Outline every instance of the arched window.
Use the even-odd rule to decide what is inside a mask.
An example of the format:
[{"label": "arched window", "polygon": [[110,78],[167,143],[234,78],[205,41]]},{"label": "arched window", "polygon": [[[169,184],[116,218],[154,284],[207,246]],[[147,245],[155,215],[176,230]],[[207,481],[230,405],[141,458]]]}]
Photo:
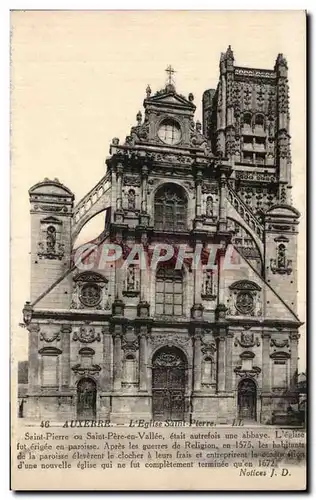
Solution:
[{"label": "arched window", "polygon": [[167,184],[157,191],[155,198],[155,213],[154,220],[155,228],[159,230],[172,231],[179,231],[187,229],[187,199],[182,188],[171,184]]},{"label": "arched window", "polygon": [[249,128],[251,127],[252,117],[251,113],[245,113],[243,117],[243,121],[245,128]]},{"label": "arched window", "polygon": [[161,268],[157,271],[156,280],[156,293],[155,297],[156,305],[156,315],[181,316],[183,313],[183,275],[181,271],[168,268]]},{"label": "arched window", "polygon": [[264,116],[261,114],[257,114],[255,117],[255,128],[258,129],[263,130],[264,128]]}]

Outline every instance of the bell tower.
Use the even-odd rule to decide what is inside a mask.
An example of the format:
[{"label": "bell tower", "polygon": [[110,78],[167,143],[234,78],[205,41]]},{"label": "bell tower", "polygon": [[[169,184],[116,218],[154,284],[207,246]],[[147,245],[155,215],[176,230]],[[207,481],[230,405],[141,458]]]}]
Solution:
[{"label": "bell tower", "polygon": [[[74,196],[72,192],[57,179],[51,180],[47,178],[30,188],[29,192],[31,209],[31,303],[35,300],[61,277],[69,267],[70,263],[71,247],[71,222]],[[56,307],[56,303],[50,306]]]}]

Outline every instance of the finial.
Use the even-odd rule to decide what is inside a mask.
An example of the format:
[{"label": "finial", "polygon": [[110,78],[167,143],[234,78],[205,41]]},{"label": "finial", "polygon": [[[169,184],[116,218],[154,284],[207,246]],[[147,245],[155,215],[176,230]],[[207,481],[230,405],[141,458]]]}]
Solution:
[{"label": "finial", "polygon": [[193,93],[189,93],[188,98],[189,101],[192,102],[194,101],[194,97]]},{"label": "finial", "polygon": [[231,48],[231,45],[229,45],[227,50],[226,53],[226,59],[230,59],[234,60],[233,52]]},{"label": "finial", "polygon": [[60,182],[58,178],[54,178],[54,182],[59,183],[60,183]]},{"label": "finial", "polygon": [[287,61],[283,54],[281,53],[279,53],[276,60],[276,65],[282,66],[286,68],[287,70],[288,68]]},{"label": "finial", "polygon": [[112,145],[116,145],[115,146],[119,145],[119,138],[115,137],[112,139]]},{"label": "finial", "polygon": [[141,125],[142,119],[142,115],[141,111],[139,111],[136,116],[136,119],[139,126]]},{"label": "finial", "polygon": [[151,91],[152,93],[150,85],[148,83],[146,90],[146,94],[148,99],[151,95]]}]

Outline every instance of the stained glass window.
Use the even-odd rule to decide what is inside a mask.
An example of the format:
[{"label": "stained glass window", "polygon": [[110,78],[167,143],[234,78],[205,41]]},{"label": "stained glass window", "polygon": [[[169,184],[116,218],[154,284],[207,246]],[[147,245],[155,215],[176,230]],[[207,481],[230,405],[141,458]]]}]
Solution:
[{"label": "stained glass window", "polygon": [[159,230],[176,231],[186,230],[187,212],[187,201],[185,196],[177,186],[167,185],[163,189],[158,191],[155,198],[155,228]]},{"label": "stained glass window", "polygon": [[156,278],[156,315],[181,316],[183,313],[183,279],[182,272],[172,269],[162,268],[158,270]]}]

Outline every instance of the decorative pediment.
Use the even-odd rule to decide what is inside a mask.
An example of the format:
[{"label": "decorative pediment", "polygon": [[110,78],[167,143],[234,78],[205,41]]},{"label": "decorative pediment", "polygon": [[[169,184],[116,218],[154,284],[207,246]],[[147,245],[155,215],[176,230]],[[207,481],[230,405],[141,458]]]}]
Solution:
[{"label": "decorative pediment", "polygon": [[279,352],[275,352],[270,355],[271,358],[276,360],[283,359],[283,360],[286,359],[290,358],[290,354],[286,352],[282,351],[277,351]]},{"label": "decorative pediment", "polygon": [[177,108],[185,108],[191,110],[195,110],[196,106],[190,101],[183,96],[178,94],[174,91],[169,92],[165,89],[158,91],[154,96],[145,100],[144,104],[149,106],[153,104],[157,106]]},{"label": "decorative pediment", "polygon": [[240,356],[241,359],[252,359],[256,356],[255,355],[253,352],[249,351],[245,351],[241,353]]},{"label": "decorative pediment", "polygon": [[39,354],[43,355],[56,356],[61,354],[62,352],[61,350],[55,347],[43,347],[39,351],[38,350]]},{"label": "decorative pediment", "polygon": [[245,280],[240,280],[230,285],[229,289],[230,288],[232,290],[247,290],[256,291],[254,290],[260,291],[261,289],[261,287],[256,283],[251,281]]},{"label": "decorative pediment", "polygon": [[273,240],[276,242],[289,242],[289,239],[283,235],[281,235],[277,237]]},{"label": "decorative pediment", "polygon": [[58,218],[51,216],[45,218],[40,221],[43,224],[56,224],[60,225],[63,223]]},{"label": "decorative pediment", "polygon": [[84,347],[79,350],[79,355],[88,356],[92,356],[96,353],[95,352],[92,348],[86,347]]},{"label": "decorative pediment", "polygon": [[74,279],[75,282],[100,282],[107,283],[108,281],[109,280],[105,277],[97,273],[89,271],[85,271],[85,272],[78,274]]}]

